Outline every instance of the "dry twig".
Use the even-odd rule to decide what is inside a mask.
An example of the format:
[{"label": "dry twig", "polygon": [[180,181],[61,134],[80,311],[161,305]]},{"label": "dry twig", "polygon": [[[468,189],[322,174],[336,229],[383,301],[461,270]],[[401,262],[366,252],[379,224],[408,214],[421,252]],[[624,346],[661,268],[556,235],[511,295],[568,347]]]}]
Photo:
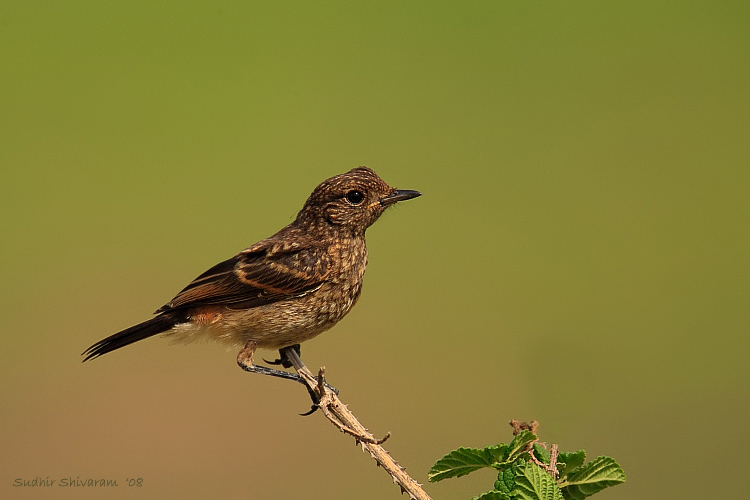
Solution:
[{"label": "dry twig", "polygon": [[285,354],[310,390],[314,392],[319,399],[318,406],[329,421],[341,431],[354,437],[357,443],[361,445],[392,478],[394,482],[400,486],[402,493],[407,493],[411,500],[432,500],[415,480],[407,474],[405,469],[399,465],[381,445],[389,437],[390,433],[380,440],[376,439],[356,418],[340,400],[334,392],[326,387],[324,380],[324,368],[321,369],[317,377],[307,368],[293,348],[285,348]]}]

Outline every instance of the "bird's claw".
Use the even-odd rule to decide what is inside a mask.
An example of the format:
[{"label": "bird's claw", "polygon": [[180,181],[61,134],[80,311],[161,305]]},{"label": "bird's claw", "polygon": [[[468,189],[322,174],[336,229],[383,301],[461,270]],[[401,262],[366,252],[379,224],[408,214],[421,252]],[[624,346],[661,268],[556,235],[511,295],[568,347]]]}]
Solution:
[{"label": "bird's claw", "polygon": [[262,358],[265,363],[271,365],[280,365],[285,361],[280,358],[272,361],[270,361],[264,358]]},{"label": "bird's claw", "polygon": [[307,412],[300,414],[300,416],[308,416],[312,414],[319,409],[320,402],[320,398],[316,392],[311,388],[305,384],[305,385],[313,403],[310,410]]},{"label": "bird's claw", "polygon": [[319,407],[318,405],[312,405],[310,410],[304,413],[298,414],[301,416],[307,416],[311,415],[320,408]]},{"label": "bird's claw", "polygon": [[[307,416],[311,415],[320,408],[321,399],[317,392],[305,384],[313,404],[308,412],[300,414],[300,416]],[[339,390],[335,387],[328,384],[323,378],[322,383],[326,389],[332,392],[337,395],[339,394]]]},{"label": "bird's claw", "polygon": [[[293,364],[289,358],[285,351],[286,347],[279,350],[279,356],[276,360],[270,361],[263,358],[263,361],[270,365],[281,365],[285,368],[289,368],[293,366]],[[301,350],[299,344],[291,346],[296,352],[299,357]]]}]

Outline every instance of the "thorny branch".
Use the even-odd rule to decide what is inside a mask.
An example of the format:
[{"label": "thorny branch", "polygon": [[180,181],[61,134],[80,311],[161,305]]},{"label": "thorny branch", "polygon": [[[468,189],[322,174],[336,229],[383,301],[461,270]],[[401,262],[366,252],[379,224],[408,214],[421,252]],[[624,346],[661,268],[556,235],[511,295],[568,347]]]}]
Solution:
[{"label": "thorny branch", "polygon": [[376,439],[357,419],[340,400],[336,394],[325,385],[324,376],[325,369],[321,368],[316,378],[301,360],[297,352],[292,347],[284,349],[285,353],[292,365],[308,387],[319,399],[318,406],[329,421],[341,431],[354,437],[356,442],[361,445],[392,478],[394,482],[400,486],[402,493],[407,493],[411,500],[432,500],[415,480],[407,474],[405,469],[399,465],[381,445],[390,436],[390,432],[380,440]]}]

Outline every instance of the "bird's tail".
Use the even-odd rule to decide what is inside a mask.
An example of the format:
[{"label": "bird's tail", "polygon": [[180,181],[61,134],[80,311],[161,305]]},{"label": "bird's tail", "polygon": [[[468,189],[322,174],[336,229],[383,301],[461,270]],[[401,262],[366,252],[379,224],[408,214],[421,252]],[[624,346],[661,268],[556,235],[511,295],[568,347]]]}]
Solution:
[{"label": "bird's tail", "polygon": [[176,325],[185,321],[185,318],[175,314],[165,313],[141,323],[114,334],[96,343],[83,352],[84,362],[146,338],[150,337],[169,330]]}]

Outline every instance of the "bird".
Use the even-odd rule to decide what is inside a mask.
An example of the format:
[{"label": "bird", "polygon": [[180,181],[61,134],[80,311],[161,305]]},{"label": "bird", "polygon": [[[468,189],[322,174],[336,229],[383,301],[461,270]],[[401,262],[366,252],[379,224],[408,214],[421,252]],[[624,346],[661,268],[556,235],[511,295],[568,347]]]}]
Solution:
[{"label": "bird", "polygon": [[323,181],[315,188],[294,220],[275,234],[245,249],[235,256],[212,267],[192,281],[170,301],[155,311],[154,317],[96,342],[82,353],[84,362],[161,333],[171,336],[178,342],[208,337],[241,348],[236,361],[246,371],[299,380],[298,375],[254,364],[253,357],[256,349],[279,349],[281,358],[267,363],[292,366],[283,349],[293,347],[299,354],[300,344],[330,329],[348,313],[359,299],[368,259],[365,232],[390,206],[422,195],[419,191],[396,189],[390,186],[371,168],[361,166]]}]

